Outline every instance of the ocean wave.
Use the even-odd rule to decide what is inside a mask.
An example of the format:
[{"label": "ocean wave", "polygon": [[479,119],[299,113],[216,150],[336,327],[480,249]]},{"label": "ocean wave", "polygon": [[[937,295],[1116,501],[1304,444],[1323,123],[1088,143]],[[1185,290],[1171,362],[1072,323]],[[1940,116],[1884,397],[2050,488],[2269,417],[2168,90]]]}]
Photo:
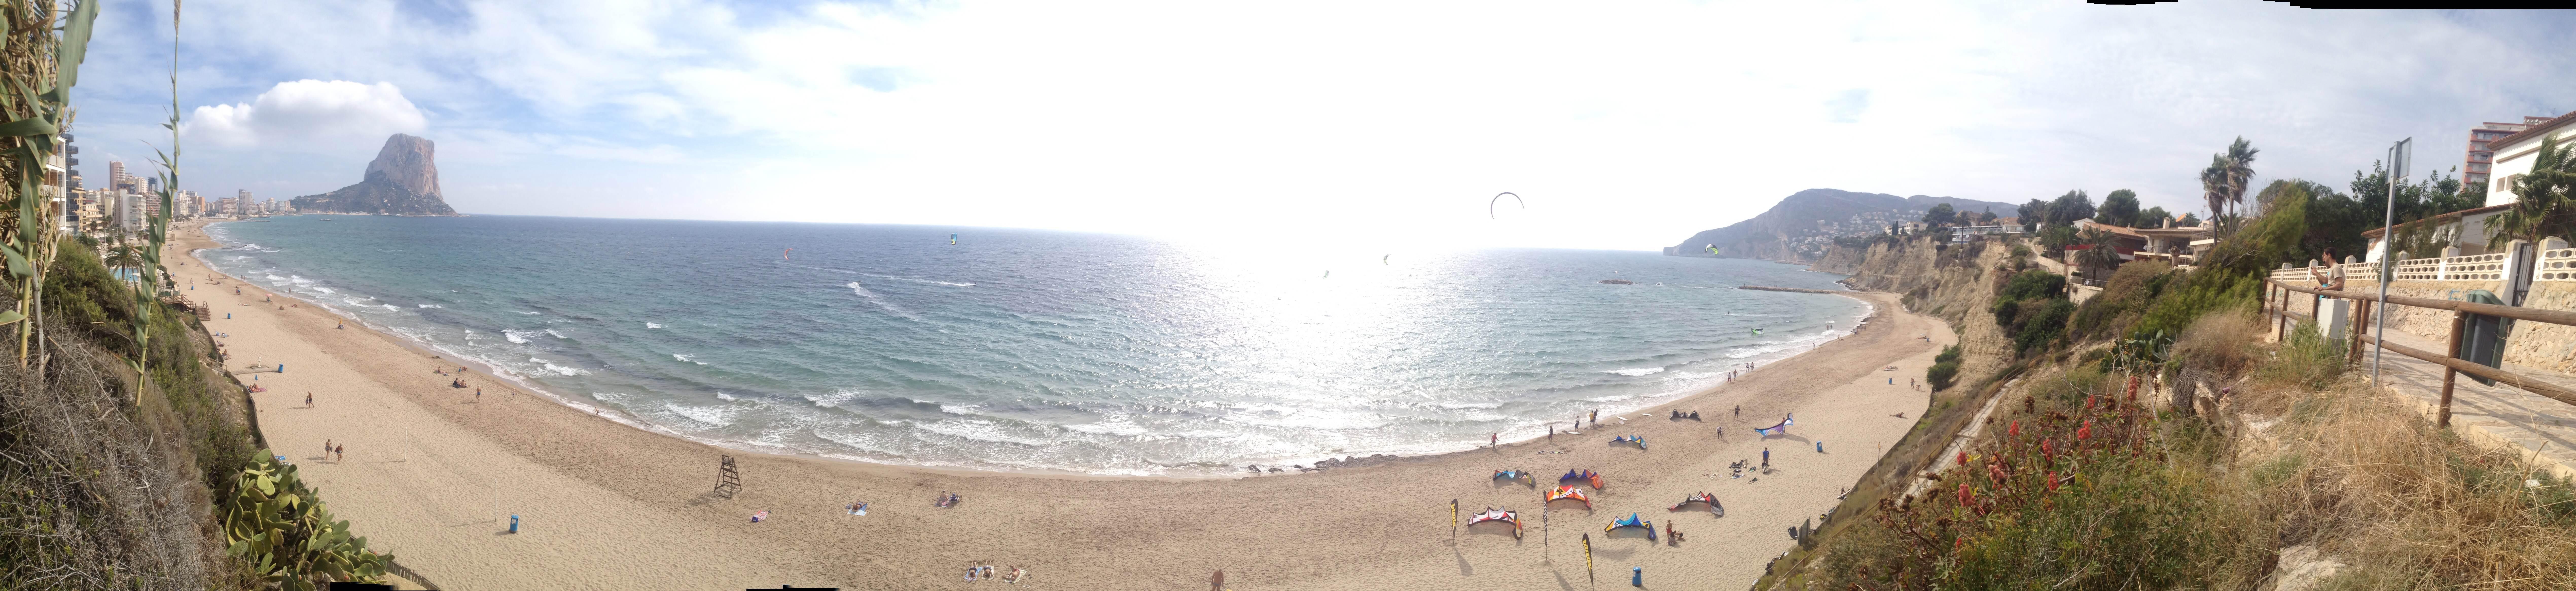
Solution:
[{"label": "ocean wave", "polygon": [[690,358],[689,356],[675,353],[671,355],[679,361],[693,363],[703,366],[708,364],[704,362],[700,362]]},{"label": "ocean wave", "polygon": [[544,369],[564,376],[571,376],[588,375],[592,372],[585,370],[573,367],[559,365],[551,363],[542,364]]},{"label": "ocean wave", "polygon": [[941,411],[945,413],[961,415],[977,415],[984,414],[974,409],[980,408],[980,405],[955,405],[939,404],[938,406]]},{"label": "ocean wave", "polygon": [[559,339],[568,339],[570,338],[552,329],[545,329],[544,332]]},{"label": "ocean wave", "polygon": [[732,425],[741,410],[719,407],[693,407],[665,402],[663,407],[672,414],[715,427],[722,427]]},{"label": "ocean wave", "polygon": [[527,344],[529,341],[513,330],[505,329],[502,332],[506,340],[515,344]]},{"label": "ocean wave", "polygon": [[983,419],[965,419],[961,418],[915,423],[912,427],[928,433],[980,442],[1010,444],[1035,447],[1053,444],[1054,440],[1015,434],[1008,426],[998,421]]},{"label": "ocean wave", "polygon": [[418,308],[428,309],[433,308],[443,308],[443,305],[433,304],[417,304]]},{"label": "ocean wave", "polygon": [[382,307],[389,311],[399,311],[402,309],[392,304],[382,304]]},{"label": "ocean wave", "polygon": [[329,287],[316,286],[311,287],[318,292],[325,295],[331,295],[337,293]]},{"label": "ocean wave", "polygon": [[659,324],[650,322],[645,323],[646,328],[651,329],[659,329],[664,327]]},{"label": "ocean wave", "polygon": [[1639,377],[1664,372],[1666,368],[1662,367],[1651,367],[1647,368],[1626,368],[1606,371],[1605,373],[1612,373],[1634,377]]},{"label": "ocean wave", "polygon": [[537,315],[541,314],[540,312],[528,311],[517,311],[518,313],[528,315]]},{"label": "ocean wave", "polygon": [[718,399],[728,401],[734,401],[739,400],[739,398],[728,394],[722,391],[716,391],[715,394]]}]

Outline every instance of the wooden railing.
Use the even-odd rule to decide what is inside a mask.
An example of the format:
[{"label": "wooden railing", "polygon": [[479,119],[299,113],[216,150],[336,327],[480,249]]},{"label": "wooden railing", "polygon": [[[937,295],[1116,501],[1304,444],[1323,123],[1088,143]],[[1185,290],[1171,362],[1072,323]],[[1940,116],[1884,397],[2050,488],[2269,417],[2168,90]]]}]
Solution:
[{"label": "wooden railing", "polygon": [[[2449,426],[2456,376],[2461,373],[2505,383],[2560,402],[2576,405],[2576,391],[2512,371],[2480,364],[2458,358],[2468,317],[2473,314],[2576,327],[2576,312],[2391,295],[2384,296],[2387,304],[2454,311],[2446,354],[2438,354],[2384,341],[2377,335],[2367,334],[2374,305],[2383,297],[2374,293],[2337,291],[2298,286],[2276,279],[2267,279],[2264,310],[2277,318],[2279,336],[2286,338],[2289,320],[2295,313],[2286,309],[2291,292],[2355,301],[2355,312],[2349,315],[2347,333],[2353,335],[2348,354],[2348,362],[2358,362],[2366,345],[2375,345],[2389,351],[2440,365],[2445,367],[2436,423],[2445,427]],[[2307,317],[2316,319],[2322,299],[2312,301]]]}]

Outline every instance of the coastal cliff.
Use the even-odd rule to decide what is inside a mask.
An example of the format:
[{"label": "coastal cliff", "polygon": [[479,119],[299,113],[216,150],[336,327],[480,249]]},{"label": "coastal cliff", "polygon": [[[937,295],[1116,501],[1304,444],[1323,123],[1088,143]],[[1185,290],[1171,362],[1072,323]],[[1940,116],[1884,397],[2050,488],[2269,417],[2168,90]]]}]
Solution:
[{"label": "coastal cliff", "polygon": [[422,215],[457,215],[456,211],[443,201],[434,160],[434,143],[424,138],[396,133],[389,138],[377,156],[367,167],[362,182],[323,194],[295,197],[291,203],[297,210],[317,212]]},{"label": "coastal cliff", "polygon": [[1953,244],[1934,238],[1907,240],[1881,239],[1864,247],[1832,246],[1810,269],[1851,275],[1843,282],[1855,288],[1899,294],[1909,310],[1943,319],[1959,334],[1963,356],[1959,382],[1975,383],[2002,370],[2014,356],[2013,341],[1986,311],[2005,278],[2020,268],[2012,258],[2009,245],[1980,242]]}]

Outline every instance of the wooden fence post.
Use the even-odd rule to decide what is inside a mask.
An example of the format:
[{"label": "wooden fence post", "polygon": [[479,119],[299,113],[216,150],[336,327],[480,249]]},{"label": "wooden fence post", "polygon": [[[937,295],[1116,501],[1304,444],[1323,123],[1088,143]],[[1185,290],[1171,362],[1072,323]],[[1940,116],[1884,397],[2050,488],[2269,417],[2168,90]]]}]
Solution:
[{"label": "wooden fence post", "polygon": [[[2447,428],[2450,422],[2454,388],[2458,370],[2446,366],[2444,375],[2437,415],[2437,426]],[[2461,351],[2467,313],[2454,311],[2454,319],[2449,336],[2448,357],[2457,358]]]}]

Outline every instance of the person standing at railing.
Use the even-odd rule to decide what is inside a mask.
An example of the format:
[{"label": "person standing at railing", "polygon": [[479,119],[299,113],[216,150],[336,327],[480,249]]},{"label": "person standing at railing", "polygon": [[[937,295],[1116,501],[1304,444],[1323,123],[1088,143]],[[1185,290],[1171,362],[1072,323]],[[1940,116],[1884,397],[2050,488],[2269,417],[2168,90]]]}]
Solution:
[{"label": "person standing at railing", "polygon": [[2341,290],[2345,286],[2346,280],[2345,270],[2336,258],[2333,250],[2329,248],[2323,251],[2323,272],[2313,266],[2309,269],[2311,278],[2318,281],[2320,290]]}]

